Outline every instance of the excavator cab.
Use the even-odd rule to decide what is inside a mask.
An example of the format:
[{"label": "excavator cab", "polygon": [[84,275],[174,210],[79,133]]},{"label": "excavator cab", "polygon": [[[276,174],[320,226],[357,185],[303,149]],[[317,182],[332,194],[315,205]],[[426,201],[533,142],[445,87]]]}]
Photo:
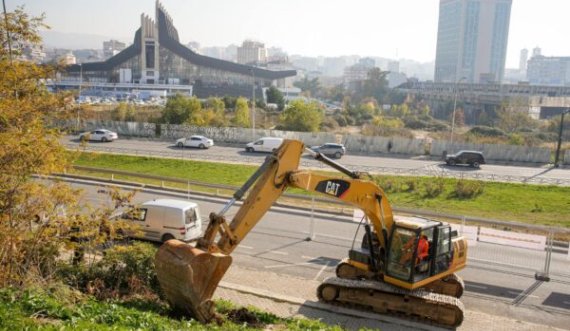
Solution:
[{"label": "excavator cab", "polygon": [[450,226],[441,222],[417,217],[409,217],[397,219],[390,238],[387,254],[387,261],[386,272],[384,277],[387,282],[409,289],[415,289],[423,286],[437,278],[441,278],[441,274],[451,273],[455,270],[450,270],[453,254],[452,235],[456,233],[451,231]]}]

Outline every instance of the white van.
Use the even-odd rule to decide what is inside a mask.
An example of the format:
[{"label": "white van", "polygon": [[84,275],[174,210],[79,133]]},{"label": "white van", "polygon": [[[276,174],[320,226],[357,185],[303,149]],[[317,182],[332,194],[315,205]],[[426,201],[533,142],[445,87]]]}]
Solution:
[{"label": "white van", "polygon": [[200,237],[202,229],[202,223],[198,206],[196,203],[181,200],[169,199],[155,199],[144,203],[132,212],[123,214],[121,218],[127,220],[141,226],[132,236],[129,232],[129,236],[153,241],[164,242],[171,239],[176,239],[184,241],[190,241]]},{"label": "white van", "polygon": [[248,152],[272,152],[280,147],[283,142],[283,138],[267,137],[263,137],[254,142],[247,143],[245,150]]}]

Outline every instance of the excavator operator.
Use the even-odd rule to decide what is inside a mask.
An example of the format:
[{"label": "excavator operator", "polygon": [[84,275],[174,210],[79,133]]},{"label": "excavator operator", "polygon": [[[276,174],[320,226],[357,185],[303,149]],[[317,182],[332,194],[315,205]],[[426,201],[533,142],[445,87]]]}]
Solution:
[{"label": "excavator operator", "polygon": [[[429,252],[429,243],[428,238],[424,233],[420,237],[417,248],[416,266],[420,265],[420,262],[424,261],[428,258]],[[412,248],[415,242],[415,238],[412,237],[403,247],[403,253],[401,260],[402,264],[407,262],[411,260],[413,252],[411,248]]]}]

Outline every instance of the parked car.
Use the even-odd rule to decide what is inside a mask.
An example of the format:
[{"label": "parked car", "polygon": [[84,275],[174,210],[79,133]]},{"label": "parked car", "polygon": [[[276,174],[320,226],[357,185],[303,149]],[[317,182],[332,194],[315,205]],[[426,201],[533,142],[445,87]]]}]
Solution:
[{"label": "parked car", "polygon": [[344,146],[345,145],[333,143],[326,143],[320,146],[313,146],[312,145],[311,150],[318,152],[326,156],[333,157],[338,159],[340,158],[345,154],[346,150]]},{"label": "parked car", "polygon": [[118,134],[115,132],[109,130],[103,129],[98,129],[93,131],[81,133],[79,136],[79,140],[82,141],[94,141],[109,142],[118,139]]},{"label": "parked car", "polygon": [[247,143],[245,150],[248,152],[272,152],[280,147],[283,142],[283,138],[267,137],[263,137],[254,142]]},{"label": "parked car", "polygon": [[214,141],[211,139],[198,135],[193,135],[193,136],[186,138],[181,138],[176,141],[176,146],[180,148],[187,147],[194,147],[202,149],[210,148],[210,147],[214,146]]},{"label": "parked car", "polygon": [[485,164],[485,160],[482,152],[476,151],[469,151],[463,150],[454,154],[450,154],[445,157],[445,161],[447,165],[451,165],[451,166],[463,164],[469,165],[476,168],[479,168],[481,164]]},{"label": "parked car", "polygon": [[140,238],[153,241],[162,242],[172,239],[176,239],[188,242],[199,237],[202,231],[202,222],[198,206],[196,203],[188,201],[169,199],[155,199],[144,203],[138,207],[122,214],[119,218],[137,225],[138,231],[132,230],[125,231],[129,237]]}]

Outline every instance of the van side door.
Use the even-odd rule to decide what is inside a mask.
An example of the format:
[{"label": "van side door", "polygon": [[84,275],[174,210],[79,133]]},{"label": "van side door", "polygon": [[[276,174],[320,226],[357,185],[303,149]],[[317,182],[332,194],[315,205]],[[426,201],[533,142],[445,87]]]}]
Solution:
[{"label": "van side door", "polygon": [[147,209],[146,218],[144,224],[142,226],[142,230],[144,233],[144,238],[150,240],[156,241],[160,241],[161,237],[161,221],[164,216],[164,208],[157,206],[150,206]]}]

